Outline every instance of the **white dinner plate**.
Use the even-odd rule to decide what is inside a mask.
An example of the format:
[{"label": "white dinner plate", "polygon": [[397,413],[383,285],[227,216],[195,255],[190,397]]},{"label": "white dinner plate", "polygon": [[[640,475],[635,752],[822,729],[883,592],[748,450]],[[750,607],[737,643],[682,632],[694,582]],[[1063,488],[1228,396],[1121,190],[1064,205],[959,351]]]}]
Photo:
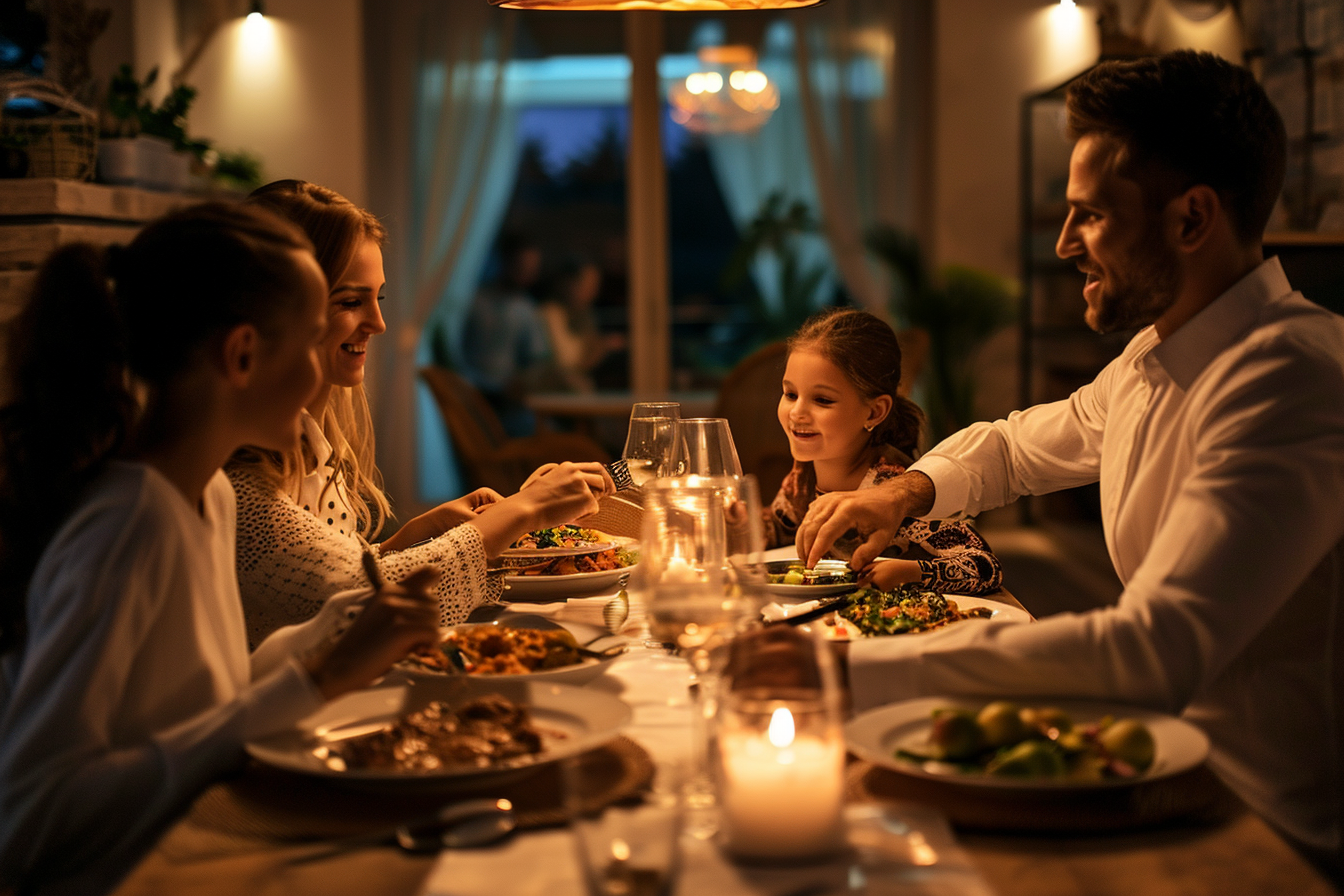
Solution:
[{"label": "white dinner plate", "polygon": [[[279,768],[361,786],[424,786],[428,784],[474,784],[477,780],[505,776],[590,750],[615,738],[632,715],[628,706],[617,698],[603,692],[560,684],[529,681],[504,681],[468,676],[435,676],[410,684],[361,690],[344,695],[298,723],[295,729],[247,743],[247,751],[256,759]],[[485,767],[453,766],[431,771],[403,771],[383,769],[335,770],[318,756],[325,735],[375,728],[439,699],[454,704],[494,692],[528,708],[535,727],[542,732],[543,748],[539,754],[510,758]]]},{"label": "white dinner plate", "polygon": [[948,764],[896,758],[896,749],[927,743],[934,708],[953,707],[977,710],[989,701],[942,697],[933,697],[904,701],[864,712],[846,724],[846,739],[850,752],[871,763],[908,776],[980,788],[1028,790],[1061,790],[1123,787],[1175,775],[1198,766],[1208,756],[1209,740],[1201,730],[1179,718],[1141,708],[1090,701],[1019,700],[1022,706],[1057,707],[1068,713],[1075,725],[1095,722],[1106,716],[1138,719],[1150,729],[1157,747],[1153,764],[1146,772],[1135,777],[1088,781],[1014,778],[963,772]]},{"label": "white dinner plate", "polygon": [[[1023,609],[994,599],[965,595],[946,593],[945,597],[955,602],[960,610],[968,610],[976,608],[987,608],[991,610],[990,620],[1025,623],[1033,621],[1031,615]],[[942,630],[949,626],[944,626],[920,632],[876,635],[863,635],[850,625],[848,629],[852,638],[880,637],[906,637],[923,635]],[[826,635],[836,635],[836,629],[849,626],[848,620],[839,620],[837,627],[826,626]],[[948,625],[958,625],[976,620],[956,621]],[[793,613],[799,612],[799,607],[791,608]]]},{"label": "white dinner plate", "polygon": [[[493,681],[531,681],[561,683],[577,686],[583,685],[600,675],[622,654],[606,658],[585,657],[575,664],[517,674],[484,674],[466,673],[471,677]],[[423,667],[408,659],[396,664],[394,672],[412,679],[455,677],[458,673],[446,673]],[[506,618],[486,623],[466,623],[450,627],[452,629],[466,629],[495,626],[509,627],[510,623]],[[591,642],[591,649],[600,650],[628,640],[622,637],[613,635]],[[570,629],[581,644],[590,641],[595,633]],[[541,625],[520,624],[513,627],[526,628],[548,628]],[[562,624],[556,624],[556,628],[570,628]]]},{"label": "white dinner plate", "polygon": [[[797,585],[778,583],[766,583],[764,590],[777,600],[796,601],[803,601],[855,591],[859,586],[856,581],[824,584]],[[798,560],[783,559],[766,562],[766,573],[771,574],[783,574],[788,572],[790,566],[797,564]],[[839,561],[822,561],[822,563],[835,562]]]},{"label": "white dinner plate", "polygon": [[504,600],[534,600],[538,599],[553,600],[598,593],[607,590],[615,590],[622,576],[631,573],[637,564],[616,569],[563,575],[534,575],[506,574]]}]

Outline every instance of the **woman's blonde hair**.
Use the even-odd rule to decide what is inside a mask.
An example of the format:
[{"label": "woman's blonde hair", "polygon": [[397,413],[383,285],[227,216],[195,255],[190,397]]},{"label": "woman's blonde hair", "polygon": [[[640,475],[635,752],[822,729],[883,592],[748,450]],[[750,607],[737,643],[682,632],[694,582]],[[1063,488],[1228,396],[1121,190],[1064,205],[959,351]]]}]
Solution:
[{"label": "woman's blonde hair", "polygon": [[[371,240],[382,248],[386,240],[386,231],[377,218],[328,188],[298,180],[280,180],[257,188],[246,201],[272,210],[298,225],[312,241],[317,259],[331,288],[340,282],[363,242]],[[375,441],[372,420],[363,384],[352,387],[333,386],[321,419],[317,421],[333,450],[331,465],[354,495],[358,529],[371,537],[376,535],[391,514],[390,504],[382,488],[382,478],[375,464]],[[305,439],[294,451],[284,454],[249,448],[238,451],[229,463],[255,470],[297,501],[301,481],[315,460]]]}]

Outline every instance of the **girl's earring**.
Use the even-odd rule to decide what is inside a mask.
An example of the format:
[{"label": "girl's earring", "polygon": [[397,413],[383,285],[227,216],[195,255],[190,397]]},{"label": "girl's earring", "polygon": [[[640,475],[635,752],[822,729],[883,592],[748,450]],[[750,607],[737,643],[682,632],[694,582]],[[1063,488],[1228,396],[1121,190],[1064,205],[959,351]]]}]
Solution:
[{"label": "girl's earring", "polygon": [[867,425],[863,427],[865,431],[870,433],[875,429],[875,424],[871,425]]}]

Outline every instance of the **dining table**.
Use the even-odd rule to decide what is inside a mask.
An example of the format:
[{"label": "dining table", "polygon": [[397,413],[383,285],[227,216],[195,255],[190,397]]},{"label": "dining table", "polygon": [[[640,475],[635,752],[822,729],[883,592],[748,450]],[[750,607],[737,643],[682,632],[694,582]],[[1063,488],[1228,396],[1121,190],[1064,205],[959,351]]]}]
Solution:
[{"label": "dining table", "polygon": [[[848,893],[960,896],[1187,896],[1191,894],[1332,894],[1334,888],[1282,838],[1203,767],[1145,788],[1117,788],[1099,797],[1059,803],[959,795],[850,757],[846,770],[848,850],[830,859],[805,863],[748,864],[729,859],[708,829],[688,824],[681,838],[681,862],[673,893],[689,896],[819,896]],[[464,795],[366,791],[252,762],[236,776],[213,785],[192,804],[117,889],[118,896],[179,893],[260,896],[313,893],[323,896],[580,896],[587,893],[551,763],[520,779],[470,796],[511,796],[532,821],[499,844],[419,856],[386,844],[332,853],[325,846],[335,837],[380,828],[399,817],[422,813],[429,801],[449,802]],[[621,631],[629,637],[629,650],[583,687],[624,700],[632,715],[607,750],[625,799],[635,799],[657,769],[694,761],[694,674],[685,660],[644,637],[648,630],[642,605],[635,594]],[[593,595],[509,603],[494,614],[538,616],[566,626],[602,626],[616,589]],[[1013,595],[1003,591],[991,597],[1020,609]]]}]

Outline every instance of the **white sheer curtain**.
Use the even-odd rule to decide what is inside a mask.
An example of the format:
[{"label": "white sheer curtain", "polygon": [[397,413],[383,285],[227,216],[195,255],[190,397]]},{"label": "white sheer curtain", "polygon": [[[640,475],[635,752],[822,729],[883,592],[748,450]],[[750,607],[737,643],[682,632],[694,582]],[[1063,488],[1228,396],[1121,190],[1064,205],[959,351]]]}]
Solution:
[{"label": "white sheer curtain", "polygon": [[[767,27],[763,43],[758,52],[758,66],[780,89],[780,106],[760,129],[752,133],[708,135],[705,142],[721,193],[735,225],[741,230],[758,214],[767,198],[778,192],[790,203],[800,200],[817,215],[820,202],[810,160],[805,121],[799,99],[794,57],[794,30],[787,20],[777,20]],[[752,262],[752,279],[767,307],[780,308],[780,259],[763,252]],[[796,244],[800,271],[819,265],[835,267],[824,235],[812,234],[798,237]],[[693,49],[724,42],[723,28],[709,21],[695,35]],[[818,284],[813,300],[817,305],[832,292],[835,281],[829,274]]]},{"label": "white sheer curtain", "polygon": [[864,232],[874,224],[884,223],[918,234],[924,229],[925,204],[919,181],[926,160],[920,150],[927,137],[927,73],[923,66],[930,37],[928,3],[917,0],[895,4],[887,0],[833,0],[796,18],[799,33],[794,45],[798,91],[824,230],[845,287],[862,306],[882,315],[888,313],[889,285],[884,271],[875,266],[864,247]]},{"label": "white sheer curtain", "polygon": [[444,3],[439,0],[406,0],[391,4],[366,0],[367,68],[369,72],[371,159],[380,160],[370,172],[371,206],[387,223],[391,238],[386,257],[389,282],[384,310],[389,332],[376,343],[370,387],[378,439],[379,464],[402,519],[425,505],[461,492],[438,412],[417,377],[425,325],[441,306],[446,308],[450,336],[469,302],[511,188],[516,162],[516,114],[506,95],[506,71],[519,14],[495,9],[484,3]]}]

